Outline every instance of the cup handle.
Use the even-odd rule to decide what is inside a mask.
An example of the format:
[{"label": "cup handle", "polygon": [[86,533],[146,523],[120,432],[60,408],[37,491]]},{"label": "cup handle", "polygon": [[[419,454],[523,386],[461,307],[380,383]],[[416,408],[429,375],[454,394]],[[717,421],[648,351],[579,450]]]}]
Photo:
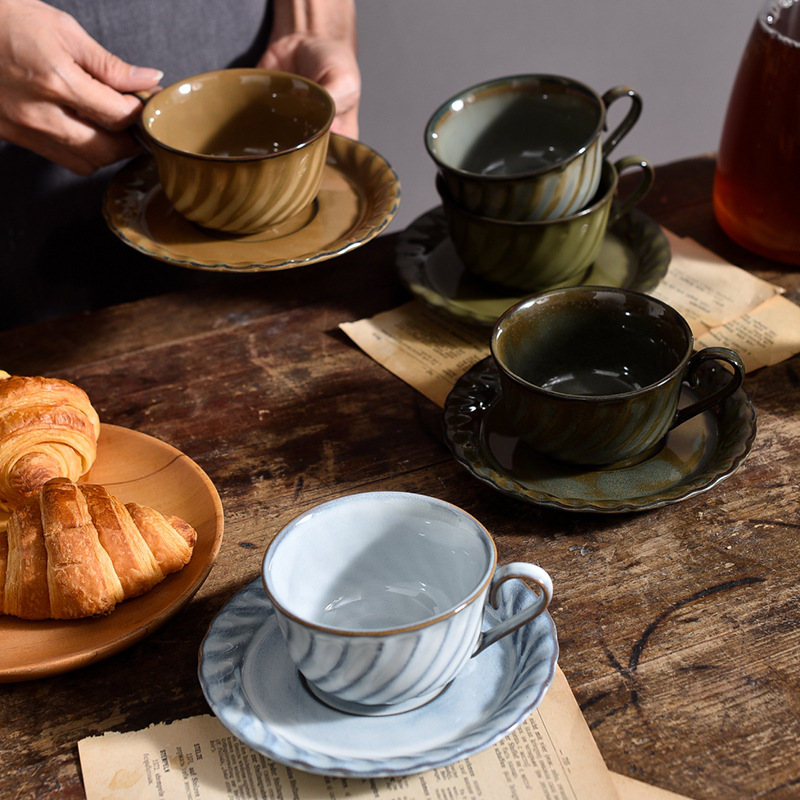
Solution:
[{"label": "cup handle", "polygon": [[476,655],[495,642],[533,620],[548,608],[553,592],[552,579],[545,570],[535,565],[524,562],[513,562],[499,567],[495,570],[489,590],[488,600],[495,608],[497,603],[497,593],[501,585],[509,579],[517,578],[533,583],[539,587],[539,591],[534,601],[528,606],[497,625],[481,633],[475,650],[472,655]]},{"label": "cup handle", "polygon": [[609,215],[608,226],[612,225],[631,210],[652,188],[655,178],[655,170],[652,164],[640,156],[632,155],[621,158],[613,164],[618,176],[637,167],[642,173],[639,182],[632,192],[622,201],[614,202]]},{"label": "cup handle", "polygon": [[[141,113],[134,123],[129,127],[129,131],[140,145],[148,152],[152,152],[149,135],[146,130],[141,118]],[[143,108],[149,99],[160,90],[160,86],[154,89],[138,91],[129,93],[141,102]]]},{"label": "cup handle", "polygon": [[677,411],[670,429],[674,428],[696,415],[713,407],[728,397],[742,385],[745,373],[745,368],[741,358],[735,351],[724,347],[708,347],[693,354],[688,363],[687,370],[687,378],[691,386],[696,386],[696,375],[700,365],[708,361],[716,360],[725,362],[733,368],[733,373],[727,383],[707,396]]},{"label": "cup handle", "polygon": [[609,136],[604,137],[602,149],[603,156],[607,157],[616,146],[630,131],[637,121],[642,111],[642,99],[637,91],[627,86],[618,86],[608,90],[601,98],[607,112],[610,105],[621,98],[628,97],[632,100],[628,112],[619,124]]}]

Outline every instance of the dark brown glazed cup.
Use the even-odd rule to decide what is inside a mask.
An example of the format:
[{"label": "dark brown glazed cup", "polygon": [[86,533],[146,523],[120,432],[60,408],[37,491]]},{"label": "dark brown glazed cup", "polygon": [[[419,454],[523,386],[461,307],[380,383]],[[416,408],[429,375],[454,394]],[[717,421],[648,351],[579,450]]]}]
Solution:
[{"label": "dark brown glazed cup", "polygon": [[[523,300],[504,313],[493,328],[490,350],[498,368],[503,399],[513,430],[537,451],[562,461],[595,466],[632,463],[655,452],[671,429],[722,401],[742,385],[745,370],[740,356],[726,347],[709,347],[693,353],[694,338],[687,322],[674,308],[648,295],[620,288],[581,286],[552,290]],[[733,370],[730,380],[720,389],[678,410],[683,381],[692,385],[696,370],[707,361],[723,362]]]}]

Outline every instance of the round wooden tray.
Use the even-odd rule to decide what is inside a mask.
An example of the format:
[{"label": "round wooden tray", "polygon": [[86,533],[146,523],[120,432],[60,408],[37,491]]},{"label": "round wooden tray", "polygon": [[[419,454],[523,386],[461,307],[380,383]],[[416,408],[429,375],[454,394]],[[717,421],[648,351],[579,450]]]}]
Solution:
[{"label": "round wooden tray", "polygon": [[222,506],[214,485],[198,465],[174,447],[148,435],[113,425],[103,424],[98,442],[97,458],[89,476],[90,481],[104,486],[124,503],[134,501],[183,518],[195,528],[198,538],[191,560],[180,572],[171,575],[145,595],[123,602],[106,616],[70,621],[51,620],[31,621],[0,615],[0,682],[22,681],[65,672],[100,660],[119,652],[152,633],[186,605],[204,582],[219,552],[224,526]]}]

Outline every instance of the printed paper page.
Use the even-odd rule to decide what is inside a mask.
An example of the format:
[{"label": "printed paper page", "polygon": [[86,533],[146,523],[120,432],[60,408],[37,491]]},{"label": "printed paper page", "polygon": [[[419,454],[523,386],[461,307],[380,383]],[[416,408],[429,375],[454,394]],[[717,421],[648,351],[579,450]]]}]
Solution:
[{"label": "printed paper page", "polygon": [[[697,348],[714,345],[725,345],[740,353],[748,372],[777,363],[800,352],[800,307],[782,296],[779,288],[721,260],[695,242],[669,234],[674,257],[663,281],[652,294],[670,304],[686,318],[693,330]],[[489,353],[490,328],[460,321],[415,300],[371,318],[341,325],[341,329],[367,354],[442,407],[457,378]]]},{"label": "printed paper page", "polygon": [[761,279],[747,271],[732,265],[691,239],[679,237],[665,230],[672,252],[672,258],[667,273],[662,281],[650,294],[673,306],[687,319],[696,338],[702,337],[707,331],[743,317],[770,299],[782,293],[782,289]]},{"label": "printed paper page", "polygon": [[658,787],[652,786],[620,774],[612,772],[611,775],[619,795],[620,800],[687,800],[682,796]]},{"label": "printed paper page", "polygon": [[[555,679],[540,705],[516,731],[485,751],[442,768],[399,778],[340,778],[319,776],[282,766],[242,744],[210,713],[132,733],[109,733],[79,741],[79,752],[87,800],[237,800],[293,798],[301,800],[469,800],[476,798],[498,800],[627,800],[617,790],[562,671],[557,668]],[[639,793],[639,800],[649,796]]]},{"label": "printed paper page", "polygon": [[447,395],[458,378],[473,365],[489,354],[489,331],[445,316],[418,301],[413,301],[369,319],[339,325],[341,329],[366,353],[391,372],[410,384],[436,404],[443,406]]}]

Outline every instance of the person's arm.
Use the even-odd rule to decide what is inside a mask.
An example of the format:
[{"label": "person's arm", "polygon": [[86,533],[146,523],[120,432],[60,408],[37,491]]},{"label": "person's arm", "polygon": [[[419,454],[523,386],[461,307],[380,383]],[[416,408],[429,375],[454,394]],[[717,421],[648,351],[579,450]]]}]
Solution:
[{"label": "person's arm", "polygon": [[302,75],[322,85],[333,96],[337,112],[332,130],[352,138],[358,138],[358,111],[361,89],[361,81],[357,58],[356,12],[354,0],[274,0],[273,23],[268,48],[257,65],[262,68],[283,70]]},{"label": "person's arm", "polygon": [[79,174],[87,175],[101,167],[138,152],[139,148],[126,130],[141,107],[139,99],[123,93],[153,89],[162,77],[158,70],[129,65],[110,53],[89,36],[73,17],[38,0],[0,0],[0,139],[26,148]]}]

